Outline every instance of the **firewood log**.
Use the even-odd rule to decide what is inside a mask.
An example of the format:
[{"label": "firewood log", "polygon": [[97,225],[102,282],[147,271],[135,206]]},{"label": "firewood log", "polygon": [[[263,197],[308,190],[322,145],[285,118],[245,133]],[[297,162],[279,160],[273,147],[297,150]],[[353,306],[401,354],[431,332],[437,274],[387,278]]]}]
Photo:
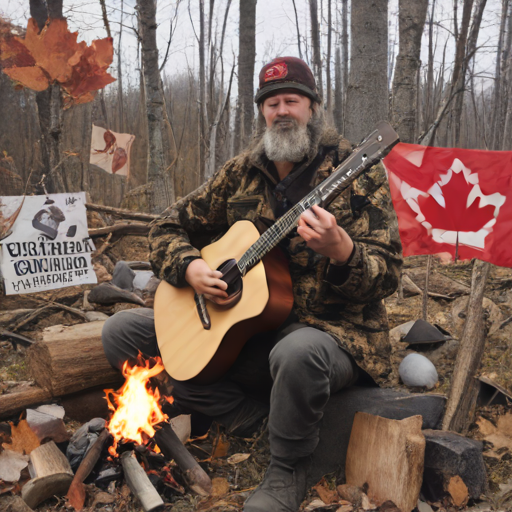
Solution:
[{"label": "firewood log", "polygon": [[145,512],[155,511],[163,508],[164,502],[156,490],[143,469],[135,457],[133,450],[132,452],[126,452],[121,455],[121,461],[125,478],[132,492],[140,501]]},{"label": "firewood log", "polygon": [[29,507],[34,508],[40,503],[54,495],[64,495],[68,490],[73,478],[73,473],[66,457],[59,449],[52,440],[48,443],[44,444],[33,450],[30,455],[30,459],[35,477],[24,485],[22,489],[22,497]]},{"label": "firewood log", "polygon": [[391,499],[403,512],[411,512],[416,506],[421,488],[424,464],[425,438],[421,432],[422,417],[418,415],[401,420],[392,420],[361,412],[355,414],[347,455],[346,466],[346,483],[360,487],[368,485],[367,495],[378,506]]},{"label": "firewood log", "polygon": [[40,387],[49,391],[53,397],[61,396],[97,386],[111,386],[120,382],[121,376],[117,369],[112,368],[105,356],[101,340],[101,332],[104,322],[98,321],[70,326],[55,325],[44,330],[42,340],[34,344],[28,351],[28,364],[33,378]]}]

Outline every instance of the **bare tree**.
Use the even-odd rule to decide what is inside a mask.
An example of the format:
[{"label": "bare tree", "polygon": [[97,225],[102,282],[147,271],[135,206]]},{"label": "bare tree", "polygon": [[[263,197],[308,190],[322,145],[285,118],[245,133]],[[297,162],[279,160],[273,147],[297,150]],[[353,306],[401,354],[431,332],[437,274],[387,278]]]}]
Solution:
[{"label": "bare tree", "polygon": [[327,0],[328,2],[328,22],[327,45],[326,68],[326,108],[328,116],[328,120],[332,122],[332,95],[331,72],[331,58],[332,36],[332,4],[331,0]]},{"label": "bare tree", "polygon": [[387,57],[388,39],[388,0],[360,0],[352,3],[351,14],[351,32],[352,36],[350,70],[346,106],[345,137],[354,142],[358,142],[372,130],[379,121],[388,119]]},{"label": "bare tree", "polygon": [[301,45],[301,37],[300,33],[299,22],[296,4],[295,0],[292,0],[294,10],[296,27],[297,33],[297,39],[299,58],[301,59],[303,58],[302,54]]},{"label": "bare tree", "polygon": [[137,0],[137,5],[139,28],[139,34],[141,43],[145,98],[148,132],[147,171],[147,190],[148,208],[151,213],[158,213],[162,211],[174,201],[174,188],[167,169],[164,151],[165,144],[164,139],[165,134],[164,115],[164,100],[158,61],[158,50],[156,42],[156,0]]},{"label": "bare tree", "polygon": [[[36,93],[36,100],[41,136],[41,153],[44,172],[47,178],[46,191],[50,193],[65,192],[65,187],[61,170],[62,163],[61,158],[62,123],[62,101],[60,84],[50,84],[46,90]],[[37,23],[39,30],[43,29],[48,20],[63,18],[62,9],[62,0],[30,0],[30,9],[31,15]]]},{"label": "bare tree", "polygon": [[239,101],[238,106],[240,131],[238,149],[240,149],[246,146],[252,134],[252,129],[254,117],[254,77],[255,57],[256,51],[255,47],[256,5],[257,0],[240,0],[239,8],[240,14],[239,37],[238,78]]},{"label": "bare tree", "polygon": [[206,122],[205,118],[206,106],[206,75],[205,52],[205,39],[204,0],[199,0],[199,14],[200,18],[199,41],[199,184],[203,183],[205,178],[206,134]]},{"label": "bare tree", "polygon": [[342,79],[341,56],[341,50],[338,46],[335,51],[335,78],[334,101],[334,105],[333,114],[334,124],[339,134],[343,133],[343,96]]},{"label": "bare tree", "polygon": [[419,0],[412,2],[405,0],[399,0],[399,49],[393,82],[393,89],[391,113],[391,121],[399,136],[401,141],[410,143],[415,141],[417,94],[417,77],[420,66],[420,59],[421,41],[428,5],[428,0]]},{"label": "bare tree", "polygon": [[311,24],[311,40],[313,55],[313,66],[314,72],[317,82],[317,87],[320,93],[320,96],[323,97],[323,77],[322,68],[321,47],[318,14],[318,5],[317,0],[309,0]]}]

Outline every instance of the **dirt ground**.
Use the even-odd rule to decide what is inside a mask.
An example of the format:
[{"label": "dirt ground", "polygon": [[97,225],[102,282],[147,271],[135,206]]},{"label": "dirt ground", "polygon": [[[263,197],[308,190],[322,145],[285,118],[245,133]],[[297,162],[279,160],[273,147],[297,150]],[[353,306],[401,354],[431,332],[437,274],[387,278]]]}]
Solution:
[{"label": "dirt ground", "polygon": [[[179,512],[204,511],[241,511],[246,497],[261,479],[269,459],[268,441],[264,428],[251,439],[241,439],[227,436],[217,427],[213,427],[206,438],[194,441],[193,452],[213,479],[216,492],[211,498],[200,498],[169,487],[166,491],[166,509]],[[433,393],[448,393],[464,319],[464,296],[453,296],[454,287],[470,288],[472,262],[444,265],[434,260],[432,274],[435,278],[431,290],[444,297],[430,297],[428,304],[428,320],[449,332],[454,339],[438,346],[428,345],[414,348],[433,360],[439,375],[439,382]],[[492,267],[486,290],[485,317],[488,334],[480,372],[512,393],[512,323],[504,323],[512,314],[512,269]],[[28,295],[0,297],[0,328],[5,328],[6,311],[36,308],[51,300],[76,308],[82,308],[84,291],[92,286],[84,286]],[[498,457],[485,457],[490,485],[489,497],[480,505],[469,503],[479,510],[512,510],[512,505],[503,504],[504,484],[512,479],[512,452],[505,451]],[[0,340],[0,393],[6,392],[18,382],[31,380],[25,361],[25,348],[20,346],[15,350],[10,342]],[[147,240],[142,237],[125,237],[113,243],[98,261],[109,274],[117,261],[148,261]],[[141,511],[124,484],[104,492],[91,485],[87,510],[120,511]],[[410,295],[405,289],[404,298],[400,299],[397,293],[387,299],[386,304],[391,328],[421,317],[422,299],[420,295]],[[67,311],[55,311],[24,326],[18,332],[36,340],[43,328],[56,324],[73,324],[83,321]],[[412,257],[405,260],[404,270],[421,289],[427,257]],[[509,405],[481,407],[475,417],[483,416],[496,425],[499,417],[512,410]],[[392,358],[396,369],[405,355],[414,351],[396,338],[392,343]],[[44,503],[36,510],[56,512],[68,510],[65,500],[55,498]],[[469,435],[478,439],[485,439],[477,424],[472,424]],[[96,309],[111,314],[127,307],[125,304]],[[321,484],[325,489],[334,489],[337,482],[328,476]],[[311,490],[303,506],[318,498],[323,491]],[[236,454],[250,454],[242,462],[230,463],[229,457]],[[7,507],[8,494],[0,495],[0,511]],[[66,426],[71,433],[80,425],[68,420]],[[338,510],[331,506],[314,509],[319,511]],[[446,509],[441,503],[434,510]],[[441,283],[443,278],[454,280]],[[101,248],[102,240],[95,245]]]}]

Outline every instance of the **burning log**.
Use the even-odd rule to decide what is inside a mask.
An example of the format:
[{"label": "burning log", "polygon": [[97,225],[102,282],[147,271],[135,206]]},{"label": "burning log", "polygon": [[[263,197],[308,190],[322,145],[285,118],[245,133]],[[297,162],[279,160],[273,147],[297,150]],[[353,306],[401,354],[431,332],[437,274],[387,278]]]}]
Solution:
[{"label": "burning log", "polygon": [[52,440],[51,442],[42,445],[33,450],[30,454],[30,460],[32,465],[31,474],[34,477],[22,487],[22,497],[29,507],[34,508],[43,501],[54,495],[62,495],[67,492],[73,478],[73,473],[67,459]]},{"label": "burning log", "polygon": [[162,423],[153,438],[167,460],[173,458],[182,471],[187,484],[193,491],[202,496],[208,496],[212,490],[212,484],[211,480],[195,459],[181,442],[172,428],[168,423]]},{"label": "burning log", "polygon": [[111,434],[105,428],[80,464],[71,483],[67,496],[69,503],[78,511],[82,511],[85,501],[86,494],[83,482],[91,472],[99,458],[104,445]]},{"label": "burning log", "polygon": [[125,452],[120,456],[125,478],[132,492],[139,500],[145,512],[150,512],[158,510],[164,506],[164,502],[152,484],[145,472],[136,459],[133,451],[129,452]]},{"label": "burning log", "polygon": [[[183,445],[172,428],[166,421],[168,417],[162,411],[160,405],[161,399],[159,389],[152,390],[150,386],[150,380],[160,375],[165,370],[159,357],[145,361],[139,357],[138,365],[131,367],[126,363],[123,367],[123,376],[127,379],[120,391],[106,390],[108,406],[114,413],[107,426],[114,439],[114,445],[108,449],[112,456],[117,456],[117,446],[119,442],[132,441],[140,445],[145,444],[152,439],[158,446],[168,460],[174,459],[180,468],[189,487],[198,494],[205,496],[210,494],[212,487],[211,480],[194,458]],[[133,410],[137,410],[137,415],[133,414]]]}]

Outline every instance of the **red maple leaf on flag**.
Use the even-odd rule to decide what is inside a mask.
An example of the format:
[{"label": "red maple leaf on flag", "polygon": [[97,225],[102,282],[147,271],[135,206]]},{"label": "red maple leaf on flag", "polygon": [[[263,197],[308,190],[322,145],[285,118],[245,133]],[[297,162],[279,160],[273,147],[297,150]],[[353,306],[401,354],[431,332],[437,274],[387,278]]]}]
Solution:
[{"label": "red maple leaf on flag", "polygon": [[401,143],[396,146],[384,160],[388,175],[392,198],[397,215],[404,256],[424,254],[441,254],[461,259],[479,258],[503,266],[512,266],[512,251],[508,242],[512,233],[512,152],[497,152],[451,148],[437,148]]},{"label": "red maple leaf on flag", "polygon": [[494,215],[495,207],[491,205],[481,206],[481,200],[478,196],[469,206],[467,203],[471,192],[476,185],[468,183],[462,173],[452,173],[451,178],[446,184],[438,187],[442,191],[442,195],[438,200],[432,195],[418,197],[418,203],[422,212],[425,216],[427,221],[435,228],[448,231],[463,232],[468,232],[477,231],[484,227],[488,222],[494,219]]}]

